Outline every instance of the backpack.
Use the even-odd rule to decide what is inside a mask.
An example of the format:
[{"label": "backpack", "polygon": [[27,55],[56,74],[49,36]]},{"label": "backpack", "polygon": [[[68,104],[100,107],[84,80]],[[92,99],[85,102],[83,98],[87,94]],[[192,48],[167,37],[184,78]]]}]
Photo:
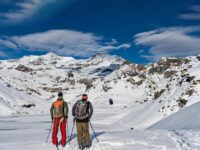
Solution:
[{"label": "backpack", "polygon": [[89,102],[87,101],[79,100],[76,105],[75,114],[75,118],[80,119],[78,120],[83,120],[88,118],[89,104]]},{"label": "backpack", "polygon": [[53,116],[56,117],[62,117],[63,116],[64,102],[62,101],[58,101],[58,100],[54,102],[53,105],[54,107],[53,112]]}]

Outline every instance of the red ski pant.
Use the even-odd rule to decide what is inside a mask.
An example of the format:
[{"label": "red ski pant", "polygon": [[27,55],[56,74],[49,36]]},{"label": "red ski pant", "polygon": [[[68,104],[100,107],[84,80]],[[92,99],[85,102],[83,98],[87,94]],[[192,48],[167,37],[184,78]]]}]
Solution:
[{"label": "red ski pant", "polygon": [[60,126],[61,136],[62,136],[61,141],[61,145],[65,145],[66,143],[66,118],[61,122],[60,123],[61,117],[59,118],[54,118],[53,124],[52,139],[52,143],[56,145],[58,144],[58,140],[57,135],[59,126]]}]

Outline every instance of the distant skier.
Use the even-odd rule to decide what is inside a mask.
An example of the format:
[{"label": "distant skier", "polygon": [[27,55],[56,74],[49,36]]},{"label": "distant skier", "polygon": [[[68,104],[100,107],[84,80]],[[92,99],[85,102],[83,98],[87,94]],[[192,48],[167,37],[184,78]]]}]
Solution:
[{"label": "distant skier", "polygon": [[87,94],[83,94],[82,97],[82,99],[77,101],[74,105],[72,109],[72,114],[75,118],[74,119],[74,123],[76,120],[77,132],[77,137],[79,148],[80,149],[89,148],[91,145],[90,140],[89,125],[89,121],[92,116],[93,112],[93,108],[91,102],[88,101],[88,97]]},{"label": "distant skier", "polygon": [[63,98],[63,94],[64,93],[60,92],[58,93],[58,97],[56,101],[54,102],[53,103],[50,110],[51,116],[51,118],[53,122],[52,140],[52,143],[58,147],[58,139],[57,137],[58,129],[60,126],[61,136],[62,134],[61,143],[62,147],[65,147],[66,143],[66,124],[68,116],[68,106],[66,102],[65,102]]},{"label": "distant skier", "polygon": [[109,98],[109,104],[112,105],[113,105],[113,99]]}]

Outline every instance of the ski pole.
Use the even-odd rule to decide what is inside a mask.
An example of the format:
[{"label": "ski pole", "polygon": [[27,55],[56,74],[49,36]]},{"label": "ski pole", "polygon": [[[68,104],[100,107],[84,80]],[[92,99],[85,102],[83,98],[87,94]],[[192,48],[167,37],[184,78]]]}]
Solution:
[{"label": "ski pole", "polygon": [[69,145],[72,137],[72,136],[75,123],[75,120],[73,123],[72,131],[70,136],[69,143]]},{"label": "ski pole", "polygon": [[68,118],[67,120],[67,139],[69,137],[69,133],[68,124]]},{"label": "ski pole", "polygon": [[90,125],[92,129],[94,134],[97,141],[98,143],[99,141],[97,137],[93,127],[91,121],[89,121],[90,123]]},{"label": "ski pole", "polygon": [[49,137],[49,136],[52,129],[53,121],[52,121],[49,131],[46,141],[47,144]]}]

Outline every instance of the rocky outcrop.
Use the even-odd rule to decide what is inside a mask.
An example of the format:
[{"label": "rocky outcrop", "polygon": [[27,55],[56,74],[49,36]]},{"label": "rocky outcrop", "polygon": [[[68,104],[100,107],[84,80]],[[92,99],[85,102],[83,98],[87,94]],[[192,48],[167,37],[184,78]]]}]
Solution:
[{"label": "rocky outcrop", "polygon": [[140,74],[137,72],[129,71],[128,70],[126,74],[129,76],[134,77]]},{"label": "rocky outcrop", "polygon": [[200,61],[200,56],[195,57]]},{"label": "rocky outcrop", "polygon": [[139,80],[141,81],[136,82],[136,86],[137,84],[139,86],[143,84],[144,80]]},{"label": "rocky outcrop", "polygon": [[130,79],[129,77],[126,81],[131,83],[131,84],[135,85],[135,83],[136,83],[134,79],[130,77]]},{"label": "rocky outcrop", "polygon": [[73,78],[74,76],[75,75],[71,72],[66,73],[68,74],[68,78]]},{"label": "rocky outcrop", "polygon": [[27,108],[35,107],[37,105],[33,104],[25,104],[20,106]]},{"label": "rocky outcrop", "polygon": [[140,64],[139,63],[136,67],[138,71],[142,71],[146,70],[146,67],[144,65]]},{"label": "rocky outcrop", "polygon": [[190,96],[192,96],[195,92],[195,90],[193,89],[191,89],[187,91],[186,94]]},{"label": "rocky outcrop", "polygon": [[62,91],[63,90],[62,87],[53,88],[51,87],[43,87],[42,89],[47,92],[53,93]]},{"label": "rocky outcrop", "polygon": [[172,78],[177,72],[178,71],[170,70],[172,71],[168,71],[164,72],[164,77],[167,78]]},{"label": "rocky outcrop", "polygon": [[35,93],[39,95],[41,95],[41,93],[36,90],[32,88],[30,88],[26,89],[32,93]]},{"label": "rocky outcrop", "polygon": [[19,65],[19,66],[15,68],[16,70],[24,72],[32,72],[34,70],[30,68],[23,65]]},{"label": "rocky outcrop", "polygon": [[122,65],[127,65],[134,64],[132,62],[125,60],[127,61],[124,61]]},{"label": "rocky outcrop", "polygon": [[179,66],[183,64],[183,63],[187,61],[180,58],[176,58],[172,59],[168,58],[164,59],[166,58],[162,59],[156,64],[153,64],[149,67],[151,67],[149,71],[149,74],[153,74],[157,73],[161,74],[163,73],[172,66]]},{"label": "rocky outcrop", "polygon": [[67,81],[70,85],[74,86],[76,83],[77,82],[73,79],[67,79]]},{"label": "rocky outcrop", "polygon": [[108,85],[102,85],[102,87],[104,91],[105,92],[109,92],[107,91],[113,88]]},{"label": "rocky outcrop", "polygon": [[93,82],[93,80],[91,79],[83,78],[84,79],[80,79],[78,82],[81,84],[87,85],[91,85]]},{"label": "rocky outcrop", "polygon": [[186,105],[188,100],[184,99],[181,99],[181,98],[177,100],[178,105],[181,109],[182,108]]},{"label": "rocky outcrop", "polygon": [[158,63],[158,65],[167,66],[181,66],[179,65],[183,64],[184,60],[181,58],[168,58],[164,59],[161,59]]},{"label": "rocky outcrop", "polygon": [[162,91],[158,91],[154,93],[154,99],[155,99],[159,98],[162,94],[163,93],[165,92],[165,89],[160,90]]},{"label": "rocky outcrop", "polygon": [[186,82],[192,82],[190,81],[194,80],[195,76],[189,76],[186,78]]},{"label": "rocky outcrop", "polygon": [[94,86],[92,84],[88,84],[87,86],[86,84],[86,91],[85,89],[86,92],[90,90],[88,89],[90,89]]}]

